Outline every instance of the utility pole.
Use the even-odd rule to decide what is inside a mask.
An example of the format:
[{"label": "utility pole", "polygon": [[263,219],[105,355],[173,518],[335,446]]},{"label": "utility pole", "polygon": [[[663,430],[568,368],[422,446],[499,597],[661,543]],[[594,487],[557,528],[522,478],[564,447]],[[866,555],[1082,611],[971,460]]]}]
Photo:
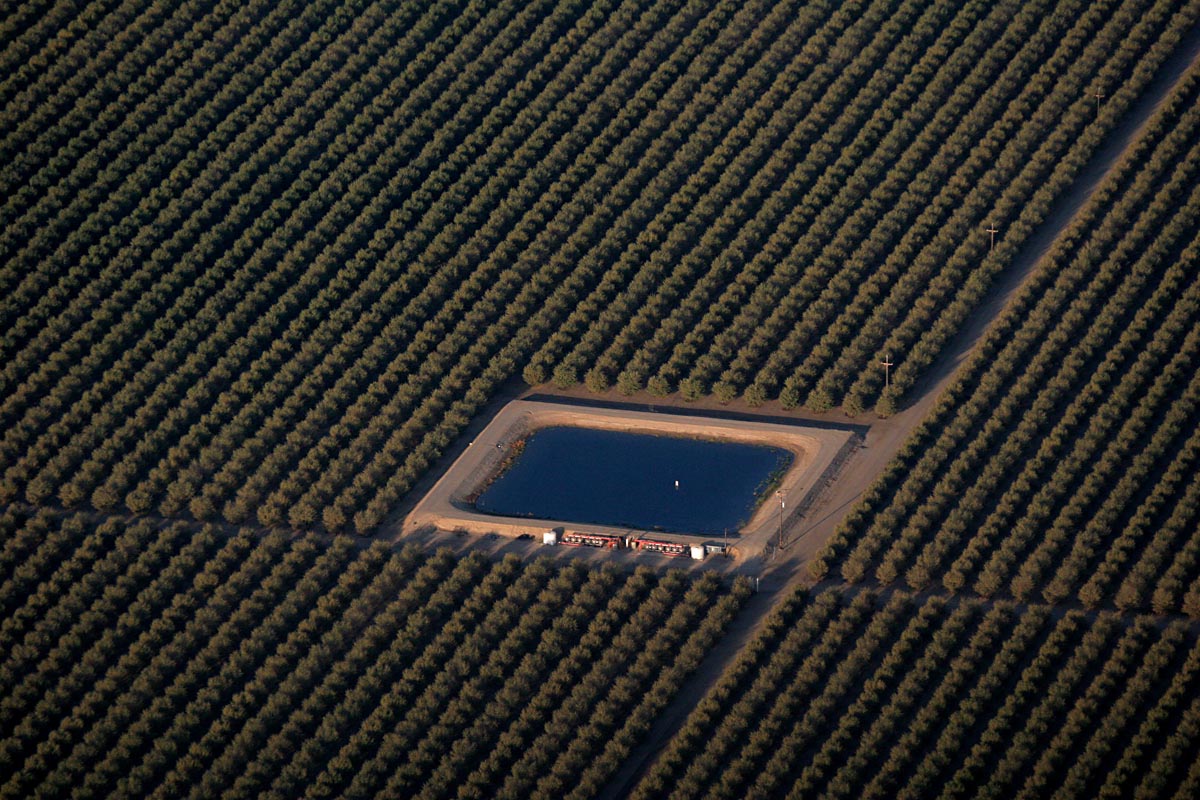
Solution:
[{"label": "utility pole", "polygon": [[783,545],[783,514],[785,506],[785,502],[786,494],[785,490],[781,489],[776,492],[776,494],[780,499],[779,514],[778,548],[781,552]]},{"label": "utility pole", "polygon": [[1104,96],[1104,94],[1097,90],[1098,91],[1093,92],[1093,95],[1096,99],[1096,114],[1098,119],[1100,111],[1100,101]]},{"label": "utility pole", "polygon": [[890,367],[895,364],[890,360],[890,355],[885,355],[884,359],[880,363],[885,367],[885,390],[890,388]]},{"label": "utility pole", "polygon": [[989,233],[991,237],[990,244],[990,251],[994,251],[994,240],[995,236],[999,231],[993,224],[989,224],[989,227],[985,231]]}]

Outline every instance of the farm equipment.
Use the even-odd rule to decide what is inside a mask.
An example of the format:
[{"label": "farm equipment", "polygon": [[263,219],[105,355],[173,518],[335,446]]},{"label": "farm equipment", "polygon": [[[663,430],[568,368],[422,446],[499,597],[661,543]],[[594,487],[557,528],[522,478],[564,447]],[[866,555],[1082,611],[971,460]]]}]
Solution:
[{"label": "farm equipment", "polygon": [[631,547],[650,552],[656,552],[668,556],[685,556],[690,554],[690,546],[684,543],[644,538],[633,538],[630,543]]},{"label": "farm equipment", "polygon": [[575,546],[583,546],[603,548],[621,548],[626,544],[623,536],[593,533],[569,532],[561,536],[560,543],[564,545]]}]

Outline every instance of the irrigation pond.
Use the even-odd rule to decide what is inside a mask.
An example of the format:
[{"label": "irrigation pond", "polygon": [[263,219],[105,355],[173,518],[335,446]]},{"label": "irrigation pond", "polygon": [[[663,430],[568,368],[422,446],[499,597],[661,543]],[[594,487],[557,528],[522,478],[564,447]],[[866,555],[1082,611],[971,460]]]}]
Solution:
[{"label": "irrigation pond", "polygon": [[566,426],[541,428],[514,445],[504,470],[474,499],[477,511],[500,516],[549,519],[625,527],[635,529],[705,535],[733,533],[748,520],[792,462],[793,454],[782,448],[736,442]]}]

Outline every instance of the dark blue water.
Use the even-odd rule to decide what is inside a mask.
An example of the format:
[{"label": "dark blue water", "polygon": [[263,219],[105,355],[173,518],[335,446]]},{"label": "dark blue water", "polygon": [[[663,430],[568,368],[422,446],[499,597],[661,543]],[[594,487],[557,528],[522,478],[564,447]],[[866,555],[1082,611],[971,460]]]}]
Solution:
[{"label": "dark blue water", "polygon": [[552,427],[535,431],[514,464],[485,490],[475,503],[477,510],[496,515],[543,518],[653,530],[719,535],[726,527],[732,533],[751,516],[771,476],[792,462],[789,451],[773,447],[571,427]]}]

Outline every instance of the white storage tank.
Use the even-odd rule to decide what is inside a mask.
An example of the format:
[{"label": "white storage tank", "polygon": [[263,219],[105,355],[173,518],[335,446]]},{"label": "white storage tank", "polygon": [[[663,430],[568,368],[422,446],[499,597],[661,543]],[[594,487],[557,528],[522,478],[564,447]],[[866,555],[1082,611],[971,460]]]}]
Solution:
[{"label": "white storage tank", "polygon": [[706,549],[704,545],[693,544],[690,548],[691,558],[695,560],[704,560],[706,553]]},{"label": "white storage tank", "polygon": [[551,530],[543,532],[543,545],[558,545],[558,532],[555,530]]}]

